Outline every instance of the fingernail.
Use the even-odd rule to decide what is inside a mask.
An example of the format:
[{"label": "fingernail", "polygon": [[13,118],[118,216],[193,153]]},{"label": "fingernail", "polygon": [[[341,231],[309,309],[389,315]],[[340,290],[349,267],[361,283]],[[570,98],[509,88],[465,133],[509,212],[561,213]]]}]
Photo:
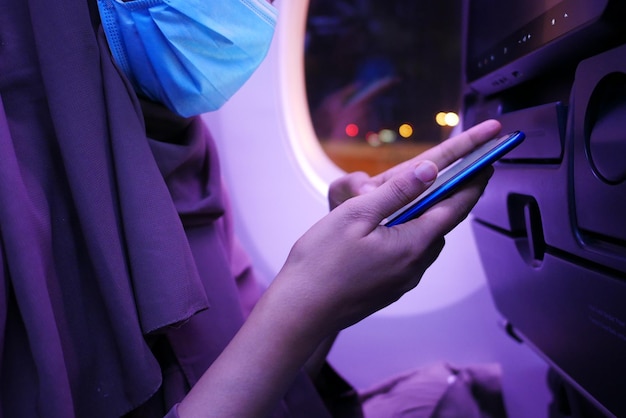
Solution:
[{"label": "fingernail", "polygon": [[421,181],[426,184],[428,184],[434,181],[437,175],[437,170],[435,165],[431,162],[424,161],[417,166],[414,171],[414,175]]}]

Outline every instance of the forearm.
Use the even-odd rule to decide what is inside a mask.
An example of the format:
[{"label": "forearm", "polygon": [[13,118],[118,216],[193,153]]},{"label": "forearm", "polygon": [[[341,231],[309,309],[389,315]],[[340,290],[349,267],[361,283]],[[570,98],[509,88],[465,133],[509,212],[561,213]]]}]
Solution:
[{"label": "forearm", "polygon": [[278,403],[300,370],[324,337],[319,331],[312,331],[314,327],[306,326],[306,307],[275,287],[271,286],[254,309],[244,325],[232,341],[179,406],[178,412],[181,417],[260,417],[268,415]]}]

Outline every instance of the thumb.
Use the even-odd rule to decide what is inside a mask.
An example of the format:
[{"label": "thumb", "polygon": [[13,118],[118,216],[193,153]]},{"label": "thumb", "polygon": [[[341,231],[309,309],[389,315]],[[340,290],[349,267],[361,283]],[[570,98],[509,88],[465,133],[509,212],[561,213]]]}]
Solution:
[{"label": "thumb", "polygon": [[424,160],[419,162],[414,166],[401,171],[375,190],[367,194],[362,196],[364,203],[369,204],[370,211],[377,219],[378,223],[401,208],[412,201],[430,186],[436,178],[438,173],[437,167],[432,161]]}]

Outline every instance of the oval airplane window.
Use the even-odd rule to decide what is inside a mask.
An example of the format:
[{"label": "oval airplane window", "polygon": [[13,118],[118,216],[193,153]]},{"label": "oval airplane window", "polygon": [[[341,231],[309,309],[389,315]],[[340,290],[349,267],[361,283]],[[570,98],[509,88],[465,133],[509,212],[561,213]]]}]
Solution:
[{"label": "oval airplane window", "polygon": [[362,170],[374,174],[407,159],[448,137],[459,121],[457,113],[460,107],[461,87],[461,24],[462,0],[444,0],[433,2],[401,0],[310,0],[306,26],[305,51],[305,79],[309,109],[315,132],[328,157],[346,171]]}]

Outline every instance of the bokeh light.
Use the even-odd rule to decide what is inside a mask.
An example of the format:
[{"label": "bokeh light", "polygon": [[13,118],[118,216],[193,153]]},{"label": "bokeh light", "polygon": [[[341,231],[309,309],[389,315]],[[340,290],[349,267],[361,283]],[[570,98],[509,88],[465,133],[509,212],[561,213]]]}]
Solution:
[{"label": "bokeh light", "polygon": [[382,142],[386,143],[390,143],[394,142],[396,138],[396,134],[393,130],[389,129],[382,129],[379,133],[379,137]]},{"label": "bokeh light", "polygon": [[458,125],[460,121],[458,114],[454,112],[440,112],[435,115],[435,120],[438,125],[443,127],[448,126],[453,127]]},{"label": "bokeh light", "polygon": [[412,136],[413,132],[413,127],[409,124],[405,123],[400,126],[398,131],[400,135],[404,138],[408,138]]},{"label": "bokeh light", "polygon": [[453,112],[447,112],[445,116],[445,121],[447,126],[449,126],[453,127],[458,125],[460,121],[459,115]]},{"label": "bokeh light", "polygon": [[446,126],[446,122],[445,119],[446,113],[444,112],[440,112],[435,116],[435,120],[438,125],[444,127],[442,126]]},{"label": "bokeh light", "polygon": [[381,145],[382,143],[379,137],[379,134],[374,132],[368,132],[367,136],[366,134],[366,139],[367,143],[371,146],[377,147]]},{"label": "bokeh light", "polygon": [[346,135],[350,137],[355,137],[358,135],[359,131],[359,129],[357,125],[353,123],[351,123],[346,126],[345,131]]}]

